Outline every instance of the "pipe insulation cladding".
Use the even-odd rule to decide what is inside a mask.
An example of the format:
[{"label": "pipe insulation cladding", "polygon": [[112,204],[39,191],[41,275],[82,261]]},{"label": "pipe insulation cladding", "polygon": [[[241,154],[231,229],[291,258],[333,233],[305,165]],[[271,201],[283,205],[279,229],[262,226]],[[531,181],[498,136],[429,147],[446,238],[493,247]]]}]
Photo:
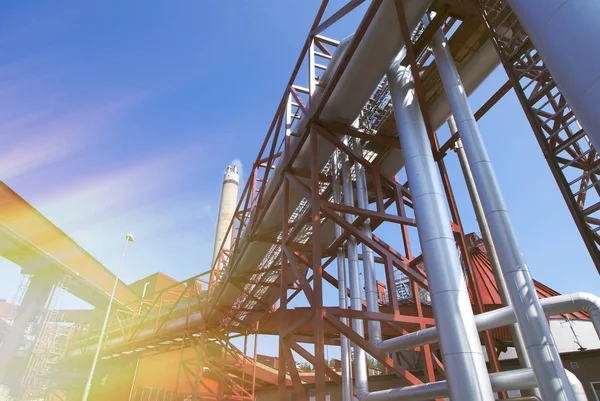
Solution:
[{"label": "pipe insulation cladding", "polygon": [[415,216],[424,264],[429,283],[433,312],[437,326],[444,334],[440,339],[440,347],[450,394],[452,400],[493,400],[494,398],[484,356],[476,326],[469,296],[463,276],[447,209],[445,197],[434,160],[429,139],[415,92],[413,79],[410,69],[401,66],[399,57],[389,69],[387,74],[397,126],[409,184],[411,191]]},{"label": "pipe insulation cladding", "polygon": [[224,175],[216,230],[214,248],[212,262],[212,266],[214,267],[220,251],[229,251],[231,246],[231,241],[228,240],[223,243],[226,238],[231,238],[231,230],[228,230],[236,209],[239,185],[239,170],[237,165],[228,165]]},{"label": "pipe insulation cladding", "polygon": [[600,104],[600,53],[597,49],[600,42],[600,26],[598,22],[600,15],[600,2],[596,0],[508,0],[509,4],[534,45],[560,90],[567,100],[572,110],[596,149],[600,149],[600,114],[597,109]]},{"label": "pipe insulation cladding", "polygon": [[438,31],[434,36],[432,49],[441,79],[451,107],[481,201],[497,251],[502,271],[532,367],[537,377],[542,398],[547,401],[566,401],[574,399],[574,395],[563,368],[559,353],[547,323],[527,265],[519,244],[501,191],[484,143],[466,95],[459,75],[442,32]]}]

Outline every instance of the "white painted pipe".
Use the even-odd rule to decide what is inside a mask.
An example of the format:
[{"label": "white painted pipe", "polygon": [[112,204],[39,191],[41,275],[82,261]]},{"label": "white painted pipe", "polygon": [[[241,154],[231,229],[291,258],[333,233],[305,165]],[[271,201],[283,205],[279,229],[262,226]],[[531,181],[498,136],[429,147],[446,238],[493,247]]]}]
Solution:
[{"label": "white painted pipe", "polygon": [[[394,400],[398,401],[405,400],[415,401],[442,398],[447,398],[449,393],[448,389],[448,385],[446,381],[435,382],[393,389],[376,391],[366,394],[358,394],[359,401],[379,401]],[[497,392],[516,390],[534,389],[537,385],[535,376],[531,368],[523,368],[514,370],[494,373],[489,374],[492,389]],[[566,374],[576,393],[576,401],[588,401],[584,389],[580,381],[574,374],[565,369]],[[539,399],[536,396],[529,399]]]},{"label": "white painted pipe", "polygon": [[430,143],[416,95],[410,70],[400,65],[398,58],[392,65],[387,74],[398,131],[412,197],[415,216],[432,302],[433,313],[438,326],[444,334],[440,339],[440,347],[452,400],[493,400],[494,398],[487,372],[486,363],[475,324],[469,296],[462,274],[461,265],[457,254],[445,197],[433,157]]},{"label": "white painted pipe", "polygon": [[[543,309],[543,316],[553,316],[580,311],[587,312],[590,316],[595,329],[600,339],[600,298],[592,294],[579,292],[577,293],[562,295],[541,299],[540,302]],[[389,339],[373,345],[383,352],[388,353],[411,349],[420,346],[437,342],[439,339],[439,335],[437,327],[431,327],[401,336]],[[478,331],[488,330],[516,323],[517,320],[512,307],[503,307],[498,309],[480,314],[475,315],[475,323]]]},{"label": "white painted pipe", "polygon": [[[369,393],[358,393],[357,395],[360,401],[368,401],[407,400],[411,401],[428,400],[442,398],[448,398],[453,399],[447,381],[438,381],[436,382],[385,390],[376,391]],[[489,379],[493,391],[497,392],[533,388],[537,385],[535,376],[532,370],[528,368],[519,369],[489,374]],[[471,400],[466,397],[459,400]]]},{"label": "white painted pipe", "polygon": [[[475,184],[461,140],[459,138],[456,143],[455,148],[474,210],[476,217],[491,266],[501,301],[503,306],[512,306],[504,278],[501,269],[496,250],[491,235],[487,221]],[[531,368],[531,363],[523,342],[521,331],[517,324],[510,324],[509,329],[513,344],[517,354],[521,368]],[[453,116],[451,116],[448,123],[451,134],[457,134],[458,130]],[[523,395],[541,397],[540,392],[536,389]]]},{"label": "white painted pipe", "polygon": [[581,382],[577,377],[576,375],[569,371],[570,370],[565,369],[565,372],[572,387],[575,395],[575,400],[578,401],[588,401],[584,388]]},{"label": "white painted pipe", "polygon": [[[357,244],[354,236],[349,236],[346,244],[348,255],[348,268],[352,310],[362,311],[362,301],[358,262]],[[366,354],[364,350],[358,346],[354,344],[354,362],[355,366],[354,375],[356,391],[368,392],[368,374],[366,362]],[[347,155],[342,155],[342,183],[344,204],[348,206],[354,206],[354,202],[353,183],[351,173],[351,163]],[[359,336],[364,337],[364,327],[362,319],[352,319],[352,328]],[[352,222],[354,217],[346,212],[345,217],[347,221]]]},{"label": "white painted pipe", "polygon": [[533,368],[540,382],[539,388],[545,401],[565,401],[574,399],[574,395],[563,368],[557,348],[545,318],[530,274],[516,237],[509,215],[475,119],[444,36],[439,31],[434,37],[432,48],[445,91],[448,97],[461,137],[490,229],[494,243],[498,251],[498,255],[509,293]]},{"label": "white painted pipe", "polygon": [[[373,250],[363,242],[362,245],[362,257],[365,286],[365,295],[367,311],[372,312],[379,312],[379,302]],[[358,207],[362,209],[369,209],[367,182],[364,166],[357,162],[354,163],[355,169]],[[379,321],[369,320],[368,325],[369,340],[373,342],[378,342],[382,340],[381,325]],[[371,219],[366,219],[362,226],[361,230],[366,237],[372,238]],[[359,139],[355,137],[354,144],[354,150],[358,155],[363,156],[362,145]]]},{"label": "white painted pipe", "polygon": [[[350,352],[350,340],[345,336],[340,334],[341,361],[342,367],[342,401],[352,401],[353,394],[351,361]],[[338,302],[340,309],[344,310],[348,309],[347,290],[346,279],[344,246],[342,245],[338,248],[336,257],[338,277]],[[341,203],[340,184],[341,174],[339,164],[339,151],[333,153],[333,199],[335,203]],[[342,228],[336,224],[335,227],[335,233],[336,237],[342,236]],[[348,325],[348,319],[343,317],[340,321],[344,324]]]},{"label": "white painted pipe", "polygon": [[600,2],[593,0],[507,0],[557,84],[596,149],[600,149],[600,114],[597,109],[600,102],[600,53],[596,50],[600,41],[600,26],[597,21],[600,16]]}]

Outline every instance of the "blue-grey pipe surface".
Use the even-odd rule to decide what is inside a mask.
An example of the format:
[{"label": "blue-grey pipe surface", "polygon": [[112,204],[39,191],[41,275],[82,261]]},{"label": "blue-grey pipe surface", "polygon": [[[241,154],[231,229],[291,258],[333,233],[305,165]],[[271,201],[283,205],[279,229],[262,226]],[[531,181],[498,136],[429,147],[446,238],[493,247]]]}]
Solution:
[{"label": "blue-grey pipe surface", "polygon": [[[362,311],[362,302],[359,273],[357,246],[356,240],[354,236],[349,236],[346,244],[348,255],[348,267],[351,301],[351,308],[354,310]],[[357,391],[368,392],[368,374],[366,362],[366,354],[364,350],[358,346],[354,344],[354,360],[355,368],[354,372],[355,386]],[[350,206],[354,206],[353,182],[351,174],[351,163],[347,155],[342,155],[342,184],[344,204]],[[362,319],[352,319],[352,329],[359,335],[364,338],[364,327]],[[346,213],[345,217],[347,221],[352,222],[353,216]]]},{"label": "blue-grey pipe surface", "polygon": [[410,70],[401,66],[398,58],[392,65],[387,73],[400,142],[405,161],[406,171],[411,192],[421,248],[431,296],[433,313],[438,327],[443,334],[440,338],[440,347],[451,398],[455,400],[494,400],[485,360],[475,323],[468,292],[464,281],[453,234],[450,225],[450,218],[439,175],[436,168],[422,115],[414,89],[414,84]]},{"label": "blue-grey pipe surface", "polygon": [[600,15],[600,3],[596,0],[507,0],[510,5],[569,104],[596,149],[600,149],[600,114],[597,109],[600,102],[600,53],[597,48],[600,41],[600,26],[598,22]]},{"label": "blue-grey pipe surface", "polygon": [[[363,242],[361,245],[365,287],[365,296],[367,311],[372,312],[379,312],[379,302],[373,250]],[[366,175],[364,167],[359,162],[354,163],[355,169],[358,207],[362,209],[369,209]],[[377,342],[382,340],[381,325],[380,321],[370,320],[368,322],[369,341]],[[366,237],[372,238],[372,231],[370,219],[366,219],[362,226],[361,230]],[[362,146],[359,139],[355,137],[354,144],[354,149],[357,154],[363,157]]]},{"label": "blue-grey pipe surface", "polygon": [[[353,394],[352,387],[350,348],[350,341],[346,336],[340,335],[341,358],[342,370],[342,401],[352,401]],[[344,247],[342,245],[338,248],[336,257],[338,277],[338,302],[340,309],[344,310],[348,309],[347,290],[346,279]],[[335,203],[341,203],[341,188],[340,184],[341,174],[339,163],[339,152],[335,151],[333,155],[333,199]],[[336,224],[335,229],[336,238],[342,236],[342,228]],[[341,318],[342,323],[348,325],[348,318]]]},{"label": "blue-grey pipe surface", "polygon": [[432,48],[445,91],[448,97],[453,115],[455,119],[491,232],[507,287],[530,359],[534,371],[539,381],[539,388],[544,401],[565,401],[574,399],[574,395],[565,373],[557,348],[547,323],[530,274],[521,250],[492,166],[457,70],[444,37],[440,31],[434,37]]}]

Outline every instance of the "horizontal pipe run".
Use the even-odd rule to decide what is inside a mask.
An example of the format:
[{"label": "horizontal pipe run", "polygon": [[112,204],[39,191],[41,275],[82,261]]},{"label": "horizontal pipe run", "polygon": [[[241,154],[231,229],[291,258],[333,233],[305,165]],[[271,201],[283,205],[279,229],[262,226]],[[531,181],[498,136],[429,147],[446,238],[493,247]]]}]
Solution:
[{"label": "horizontal pipe run", "polygon": [[[449,391],[446,380],[386,390],[375,391],[368,393],[361,393],[357,394],[359,401],[409,400],[412,401],[436,399],[448,397]],[[517,390],[537,387],[537,382],[533,370],[529,368],[493,373],[489,375],[491,385],[494,392]]]},{"label": "horizontal pipe run", "polygon": [[[438,381],[435,382],[399,388],[359,393],[357,395],[360,401],[408,400],[413,401],[434,399],[435,398],[447,398],[449,393],[447,381]],[[492,373],[489,376],[491,385],[494,392],[499,392],[517,390],[533,389],[537,387],[537,381],[534,373],[531,368],[523,368],[508,371]],[[565,372],[575,394],[575,401],[588,401],[582,384],[577,377],[571,372],[565,369]],[[528,397],[514,398],[510,400],[521,401],[539,401],[539,398],[535,396],[526,396]]]},{"label": "horizontal pipe run", "polygon": [[[583,311],[589,314],[598,336],[600,337],[600,297],[587,293],[579,292],[576,293],[546,298],[540,300],[543,309],[546,316],[552,316],[579,311]],[[439,337],[438,331],[436,327],[431,327],[377,343],[373,345],[383,352],[388,353],[411,349],[420,346],[437,342]],[[488,312],[475,315],[475,321],[478,331],[482,331],[496,328],[515,323],[516,319],[512,307],[504,307]]]}]

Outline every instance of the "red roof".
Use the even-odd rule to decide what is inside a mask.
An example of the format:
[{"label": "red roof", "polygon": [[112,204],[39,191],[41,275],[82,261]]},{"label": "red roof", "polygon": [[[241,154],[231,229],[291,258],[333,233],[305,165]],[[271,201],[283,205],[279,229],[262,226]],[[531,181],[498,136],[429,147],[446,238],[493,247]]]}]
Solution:
[{"label": "red roof", "polygon": [[[476,233],[466,234],[466,239],[473,264],[475,275],[476,283],[486,310],[494,309],[501,306],[502,304],[488,255],[482,240]],[[560,293],[535,280],[534,281],[537,294],[540,299],[561,295]],[[552,317],[554,318],[564,318],[568,317],[575,320],[589,320],[589,316],[585,313],[581,312],[576,312],[563,315]]]}]

